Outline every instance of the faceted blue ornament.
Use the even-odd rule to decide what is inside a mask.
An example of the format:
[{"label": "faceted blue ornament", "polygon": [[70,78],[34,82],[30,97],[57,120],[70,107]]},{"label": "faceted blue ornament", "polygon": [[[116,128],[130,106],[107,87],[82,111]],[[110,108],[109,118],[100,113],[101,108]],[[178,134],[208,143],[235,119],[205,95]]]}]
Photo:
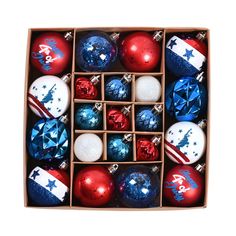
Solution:
[{"label": "faceted blue ornament", "polygon": [[145,166],[141,165],[133,165],[122,171],[118,175],[116,182],[118,194],[119,199],[122,204],[127,207],[133,207],[137,208],[150,207],[155,206],[155,200],[159,194],[160,188],[160,181],[157,173],[153,173],[150,167]]},{"label": "faceted blue ornament", "polygon": [[196,78],[192,77],[182,77],[169,85],[166,90],[166,96],[165,103],[166,109],[168,113],[179,121],[190,121],[194,120],[205,111],[207,102],[207,93],[205,88]]},{"label": "faceted blue ornament", "polygon": [[91,72],[96,71],[105,71],[113,64],[116,59],[117,55],[117,47],[114,41],[105,33],[97,31],[93,31],[80,38],[76,47],[76,60],[78,67],[84,71],[89,71]]},{"label": "faceted blue ornament", "polygon": [[40,119],[34,126],[30,131],[28,136],[27,143],[28,149],[30,156],[36,159],[41,160],[46,160],[50,161],[53,159],[62,159],[65,155],[68,150],[69,144],[69,135],[65,125],[60,119]]}]

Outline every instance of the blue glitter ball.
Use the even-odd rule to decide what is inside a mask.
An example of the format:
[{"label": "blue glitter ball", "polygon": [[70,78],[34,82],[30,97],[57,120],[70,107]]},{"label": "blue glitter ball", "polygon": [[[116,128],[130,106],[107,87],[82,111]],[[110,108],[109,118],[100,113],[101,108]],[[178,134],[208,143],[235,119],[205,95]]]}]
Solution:
[{"label": "blue glitter ball", "polygon": [[62,159],[65,155],[68,150],[69,146],[69,135],[67,130],[65,124],[58,119],[40,119],[34,126],[30,131],[28,136],[27,143],[28,149],[30,156],[36,159],[41,160],[46,160],[50,161],[54,159]]},{"label": "blue glitter ball", "polygon": [[153,108],[144,106],[137,109],[135,122],[136,128],[136,130],[141,131],[160,131],[162,124],[161,114],[156,114],[154,110],[153,112]]},{"label": "blue glitter ball", "polygon": [[205,111],[207,102],[207,93],[205,87],[200,83],[199,83],[197,79],[193,77],[182,77],[168,86],[166,90],[166,96],[165,103],[166,109],[170,115],[174,117],[179,121],[191,121],[195,119]]},{"label": "blue glitter ball", "polygon": [[121,76],[112,76],[105,81],[105,94],[106,100],[121,101],[125,101],[130,100],[131,92],[131,87],[130,83],[125,83],[127,82],[123,81]]},{"label": "blue glitter ball", "polygon": [[112,136],[108,136],[107,147],[107,151],[108,161],[113,161],[117,162],[128,161],[132,156],[132,141],[130,142],[125,141],[123,135],[110,135]]},{"label": "blue glitter ball", "polygon": [[97,111],[94,107],[94,104],[82,104],[84,105],[80,105],[76,111],[75,116],[75,122],[78,128],[78,129],[85,130],[95,130],[102,129],[102,112]]},{"label": "blue glitter ball", "polygon": [[133,165],[122,171],[118,176],[116,182],[118,194],[119,199],[122,204],[127,207],[137,207],[135,208],[151,207],[155,205],[155,201],[159,194],[160,188],[160,183],[159,178],[157,174],[151,172],[151,168],[141,165]]},{"label": "blue glitter ball", "polygon": [[76,47],[76,60],[78,67],[84,71],[104,71],[108,69],[114,62],[116,60],[117,54],[117,47],[116,45],[107,34],[102,32],[96,31],[87,34],[81,38],[80,39]]}]

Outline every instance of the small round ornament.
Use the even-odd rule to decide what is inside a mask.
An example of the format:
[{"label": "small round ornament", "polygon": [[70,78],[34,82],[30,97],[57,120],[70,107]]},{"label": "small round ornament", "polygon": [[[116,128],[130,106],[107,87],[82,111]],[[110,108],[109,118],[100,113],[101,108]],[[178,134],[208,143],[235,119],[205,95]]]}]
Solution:
[{"label": "small round ornament", "polygon": [[94,104],[86,104],[80,105],[76,111],[75,116],[75,122],[78,128],[82,130],[95,130],[102,129],[102,110],[103,108],[102,103],[96,103]]},{"label": "small round ornament", "polygon": [[139,161],[155,161],[159,159],[159,152],[157,147],[160,143],[161,141],[161,137],[159,136],[155,136],[150,139],[151,138],[138,138],[137,141],[136,160]]},{"label": "small round ornament", "polygon": [[161,85],[159,81],[159,80],[154,77],[149,75],[145,75],[138,78],[135,83],[135,100],[139,102],[156,102],[160,99],[161,95]]},{"label": "small round ornament", "polygon": [[31,171],[31,172],[28,177],[27,181],[28,189],[27,187],[28,192],[28,196],[30,200],[34,204],[41,206],[53,206],[62,205],[67,199],[69,195],[69,177],[66,172],[62,170],[50,169],[44,169],[38,166]]},{"label": "small round ornament", "polygon": [[93,31],[80,38],[76,46],[76,60],[78,67],[84,71],[88,71],[92,72],[97,71],[106,71],[113,64],[116,59],[118,50],[117,51],[116,41],[120,35],[115,33],[109,35],[103,32],[97,31]]},{"label": "small round ornament", "polygon": [[146,32],[136,32],[129,35],[122,40],[119,50],[120,50],[120,59],[125,68],[129,71],[146,72],[154,70],[157,66],[160,61],[161,55],[161,48],[159,42],[162,38],[163,31],[156,31],[153,36]]},{"label": "small round ornament", "polygon": [[166,96],[165,103],[166,109],[170,115],[174,117],[179,121],[190,121],[194,120],[205,111],[207,103],[207,93],[205,88],[200,82],[202,79],[202,72],[197,78],[191,77],[182,77],[169,85],[166,90]]},{"label": "small round ornament", "polygon": [[118,75],[116,76],[112,76],[105,80],[105,94],[106,100],[119,101],[126,101],[130,100],[131,94],[131,87],[130,83],[132,80],[132,75],[128,74],[126,74],[122,77]]},{"label": "small round ornament", "polygon": [[85,133],[87,134],[82,134],[76,138],[74,145],[74,152],[76,157],[81,161],[88,162],[92,162],[96,161],[102,156],[103,148],[103,143],[99,136],[95,134],[89,133]]},{"label": "small round ornament", "polygon": [[118,165],[113,165],[107,168],[102,166],[95,165],[86,167],[79,171],[75,177],[74,186],[74,198],[79,201],[82,206],[93,207],[99,207],[105,205],[110,202],[113,196],[115,187],[114,188],[114,183],[112,174],[118,169]]},{"label": "small round ornament", "polygon": [[167,42],[166,47],[166,55],[165,59],[167,68],[176,76],[193,76],[201,71],[206,60],[207,52],[207,48],[205,43],[203,42],[206,36],[205,32],[201,32],[195,37],[189,36],[179,37],[175,35]]},{"label": "small round ornament", "polygon": [[141,131],[158,131],[161,129],[162,125],[162,120],[161,115],[160,115],[163,109],[161,105],[155,105],[154,107],[146,106],[141,106],[137,108],[135,121],[136,125],[136,130]]},{"label": "small round ornament", "polygon": [[28,135],[27,143],[28,149],[30,156],[38,160],[56,161],[56,160],[64,158],[69,148],[69,134],[67,129],[65,125],[68,121],[67,116],[63,116],[58,119],[40,119],[33,127],[30,131]]},{"label": "small round ornament", "polygon": [[100,75],[95,75],[90,78],[82,77],[77,78],[75,81],[75,98],[78,99],[85,99],[90,100],[97,99],[98,95],[98,90],[96,85],[99,83]]},{"label": "small round ornament", "polygon": [[33,42],[31,52],[31,62],[34,67],[38,69],[41,73],[49,75],[53,75],[58,74],[64,71],[67,67],[69,63],[72,54],[72,50],[71,46],[69,42],[72,38],[72,33],[70,32],[66,33],[64,36],[58,33],[53,32],[50,32],[39,35]]},{"label": "small round ornament", "polygon": [[205,152],[206,144],[206,137],[202,129],[204,128],[206,124],[204,119],[198,125],[192,122],[184,121],[176,123],[167,130],[165,134],[165,152],[168,157],[174,162],[180,164],[192,164],[199,160]]},{"label": "small round ornament", "polygon": [[123,131],[129,130],[130,124],[130,118],[129,118],[131,106],[125,106],[121,109],[115,108],[114,107],[109,109],[107,112],[107,123],[108,129],[112,130]]},{"label": "small round ornament", "polygon": [[194,206],[198,203],[203,195],[204,191],[204,183],[203,178],[200,173],[203,173],[204,169],[204,165],[198,165],[197,170],[190,166],[178,165],[169,171],[166,176],[164,180],[163,196],[166,201],[173,206],[181,207]]},{"label": "small round ornament", "polygon": [[112,135],[108,136],[107,145],[107,153],[108,161],[121,162],[130,160],[132,156],[132,134],[118,135],[117,133],[116,135]]},{"label": "small round ornament", "polygon": [[119,199],[122,205],[129,207],[141,208],[148,207],[153,207],[155,200],[159,194],[160,188],[160,181],[157,173],[160,169],[156,166],[151,168],[146,166],[140,165],[133,165],[122,171],[118,175],[116,182],[116,186]]},{"label": "small round ornament", "polygon": [[68,74],[60,78],[56,76],[47,75],[40,77],[33,82],[30,87],[28,91],[28,104],[31,110],[38,116],[44,118],[56,118],[64,114],[68,108],[70,103],[70,92],[68,84],[72,75]]}]

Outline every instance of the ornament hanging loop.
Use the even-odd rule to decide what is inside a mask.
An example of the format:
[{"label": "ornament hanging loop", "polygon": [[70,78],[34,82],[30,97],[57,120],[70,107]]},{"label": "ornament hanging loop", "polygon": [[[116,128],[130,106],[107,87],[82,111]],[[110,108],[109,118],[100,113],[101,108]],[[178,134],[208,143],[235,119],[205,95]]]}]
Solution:
[{"label": "ornament hanging loop", "polygon": [[204,163],[200,164],[198,164],[195,168],[199,173],[203,174],[204,173],[206,168],[206,164]]},{"label": "ornament hanging loop", "polygon": [[132,75],[130,74],[126,74],[122,77],[122,82],[123,80],[124,84],[127,84],[131,82],[132,80]]},{"label": "ornament hanging loop", "polygon": [[204,72],[202,72],[198,74],[196,78],[196,80],[197,80],[201,83],[204,79]]},{"label": "ornament hanging loop", "polygon": [[153,110],[155,114],[160,114],[163,110],[163,109],[162,105],[157,104],[153,107],[152,111]]},{"label": "ornament hanging loop", "polygon": [[160,172],[160,167],[156,165],[155,165],[151,167],[151,173],[156,174]]},{"label": "ornament hanging loop", "polygon": [[71,32],[67,32],[64,34],[64,38],[68,41],[71,41],[73,38],[72,32],[70,31]]},{"label": "ornament hanging loop", "polygon": [[155,31],[153,35],[153,39],[158,42],[162,40],[163,36],[163,31]]},{"label": "ornament hanging loop", "polygon": [[119,166],[118,164],[114,164],[108,167],[108,171],[112,174],[113,174],[118,170]]},{"label": "ornament hanging loop", "polygon": [[99,83],[100,79],[101,76],[99,75],[95,75],[90,78],[91,83],[95,85]]},{"label": "ornament hanging loop", "polygon": [[122,111],[123,114],[127,116],[129,115],[127,114],[129,114],[131,109],[131,105],[129,106],[124,106],[121,111]]},{"label": "ornament hanging loop", "polygon": [[206,119],[202,119],[202,120],[198,122],[198,126],[202,129],[205,129],[207,125],[207,120]]},{"label": "ornament hanging loop", "polygon": [[63,170],[67,170],[69,166],[69,163],[67,158],[66,160],[64,160],[60,163],[58,167],[59,167],[59,169]]},{"label": "ornament hanging loop", "polygon": [[161,143],[161,136],[155,136],[150,140],[157,146]]},{"label": "ornament hanging loop", "polygon": [[120,33],[117,33],[115,32],[110,35],[110,39],[114,42],[115,42],[119,39]]},{"label": "ornament hanging loop", "polygon": [[101,112],[103,110],[103,106],[102,103],[95,103],[94,107],[93,108],[94,111],[97,112]]},{"label": "ornament hanging loop", "polygon": [[66,115],[61,116],[59,119],[62,123],[67,124],[69,120],[67,113]]},{"label": "ornament hanging loop", "polygon": [[62,80],[66,83],[68,84],[71,80],[72,75],[69,73],[67,74],[62,76],[61,79]]},{"label": "ornament hanging loop", "polygon": [[198,40],[202,41],[206,39],[206,32],[204,31],[200,32],[199,32],[196,37]]},{"label": "ornament hanging loop", "polygon": [[125,134],[123,140],[126,142],[130,142],[134,139],[133,138],[132,134]]}]

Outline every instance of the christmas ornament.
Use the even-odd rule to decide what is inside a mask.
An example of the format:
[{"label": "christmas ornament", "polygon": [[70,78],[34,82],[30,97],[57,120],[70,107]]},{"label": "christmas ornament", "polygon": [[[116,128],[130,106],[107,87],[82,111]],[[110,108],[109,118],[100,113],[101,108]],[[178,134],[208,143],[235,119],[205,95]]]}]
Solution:
[{"label": "christmas ornament", "polygon": [[132,80],[132,75],[130,75],[126,74],[122,77],[118,75],[116,76],[112,76],[105,80],[105,94],[106,100],[119,101],[126,101],[130,100],[131,92],[131,87],[130,83]]},{"label": "christmas ornament", "polygon": [[181,38],[175,35],[167,42],[166,47],[166,55],[165,59],[167,68],[176,76],[190,76],[194,75],[198,73],[202,70],[203,65],[206,60],[207,52],[207,48],[204,41],[206,34],[202,32],[195,37],[197,38],[191,37],[187,37]]},{"label": "christmas ornament", "polygon": [[114,183],[112,175],[117,169],[119,165],[113,165],[108,168],[102,166],[94,165],[92,166],[86,167],[79,171],[75,178],[74,185],[74,195],[75,199],[79,201],[81,205],[89,207],[97,207],[105,205],[112,199],[114,191]]},{"label": "christmas ornament", "polygon": [[80,105],[76,111],[75,118],[75,122],[78,128],[82,130],[97,130],[102,128],[102,103],[95,103],[95,105],[91,104],[86,104]]},{"label": "christmas ornament", "polygon": [[154,77],[149,75],[145,75],[138,78],[135,83],[135,100],[139,102],[155,102],[159,100],[161,96],[161,85],[159,81],[159,80]]},{"label": "christmas ornament", "polygon": [[100,75],[95,75],[90,78],[82,77],[77,78],[75,82],[75,98],[78,99],[86,99],[90,100],[97,99],[98,95],[98,91],[96,85],[99,83]]},{"label": "christmas ornament", "polygon": [[190,166],[178,165],[169,171],[166,176],[164,180],[164,188],[163,193],[164,197],[171,205],[179,207],[195,206],[198,203],[202,196],[204,191],[204,184],[202,176],[199,174],[204,171],[205,165],[198,165],[197,170]]},{"label": "christmas ornament", "polygon": [[145,138],[139,138],[137,141],[136,159],[138,161],[155,161],[159,159],[159,152],[157,147],[160,143],[161,141],[161,137],[159,136],[155,136],[151,138],[153,139]]},{"label": "christmas ornament", "polygon": [[66,172],[62,170],[48,169],[44,169],[38,166],[37,165],[31,172],[28,177],[28,196],[32,203],[37,205],[44,206],[54,206],[63,204],[67,199],[69,194],[69,177]]},{"label": "christmas ornament", "polygon": [[170,159],[176,163],[183,164],[190,164],[194,163],[200,159],[205,152],[206,144],[206,137],[202,129],[206,126],[206,120],[202,120],[198,125],[194,123],[185,121],[180,122],[176,123],[169,128],[166,132],[165,137],[165,153]]},{"label": "christmas ornament", "polygon": [[156,198],[159,194],[160,188],[160,182],[157,173],[160,169],[156,166],[151,168],[146,166],[140,165],[133,165],[124,170],[118,175],[116,183],[117,186],[118,196],[123,206],[130,207],[140,208],[145,207],[152,207]]},{"label": "christmas ornament", "polygon": [[161,105],[155,105],[153,108],[148,106],[139,106],[141,107],[137,108],[136,115],[136,120],[135,118],[136,126],[136,130],[141,131],[158,131],[161,129],[162,125],[162,119],[160,113],[161,115],[162,110],[163,110]]},{"label": "christmas ornament", "polygon": [[85,133],[87,134],[82,134],[76,138],[74,145],[74,151],[75,155],[80,161],[89,162],[97,161],[102,155],[103,149],[103,145],[102,141],[98,135],[90,133]]},{"label": "christmas ornament", "polygon": [[109,35],[103,32],[95,31],[93,31],[80,38],[76,46],[76,60],[78,67],[84,71],[91,71],[89,72],[98,71],[104,71],[111,67],[111,66],[114,62],[116,59],[117,55],[117,51],[116,40],[118,39],[119,35],[120,34],[113,33],[113,34],[109,36]]},{"label": "christmas ornament", "polygon": [[124,135],[112,135],[108,136],[107,147],[107,153],[108,161],[112,161],[119,162],[126,161],[130,160],[130,159],[132,155],[132,134],[126,134]]},{"label": "christmas ornament", "polygon": [[53,75],[58,74],[64,71],[67,67],[70,61],[72,53],[71,46],[69,42],[72,38],[72,33],[70,32],[66,33],[64,36],[58,33],[52,32],[42,34],[33,41],[31,52],[31,62],[34,67],[38,69],[41,73],[49,75]]},{"label": "christmas ornament", "polygon": [[30,87],[28,93],[28,104],[31,109],[37,116],[45,118],[56,118],[64,114],[68,108],[70,103],[70,91],[67,83],[69,83],[71,76],[69,73],[60,79],[59,77],[48,75],[40,77],[33,82]]},{"label": "christmas ornament", "polygon": [[202,80],[202,72],[197,78],[191,77],[183,77],[177,80],[169,85],[166,90],[166,97],[165,101],[166,109],[170,115],[175,117],[179,121],[191,121],[197,118],[201,114],[205,111],[206,106],[207,102],[207,93],[205,87],[200,83],[198,82]]},{"label": "christmas ornament", "polygon": [[45,160],[49,161],[54,160],[61,159],[65,157],[65,155],[69,148],[69,134],[67,129],[65,125],[68,121],[67,116],[63,116],[58,119],[40,119],[33,127],[30,131],[28,136],[27,143],[28,149],[30,156],[38,160]]},{"label": "christmas ornament", "polygon": [[107,112],[107,123],[108,129],[121,131],[125,131],[129,129],[130,125],[130,121],[129,117],[131,106],[124,106],[121,110],[116,108],[110,108]]},{"label": "christmas ornament", "polygon": [[139,32],[133,33],[124,38],[120,46],[120,59],[125,68],[129,71],[146,72],[154,70],[157,66],[160,61],[161,55],[161,48],[159,42],[162,38],[163,31],[156,31],[153,36],[146,32]]}]

